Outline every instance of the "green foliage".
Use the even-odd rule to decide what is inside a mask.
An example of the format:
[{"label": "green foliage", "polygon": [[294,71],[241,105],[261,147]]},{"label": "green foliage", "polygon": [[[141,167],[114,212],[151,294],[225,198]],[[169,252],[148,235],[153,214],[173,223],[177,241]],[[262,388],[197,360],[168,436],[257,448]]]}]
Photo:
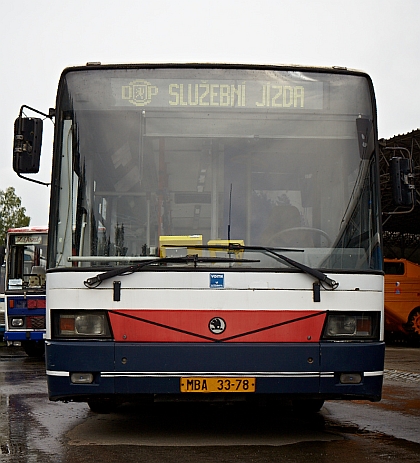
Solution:
[{"label": "green foliage", "polygon": [[28,226],[31,218],[25,215],[26,209],[21,206],[21,199],[17,196],[13,187],[9,187],[4,191],[0,189],[0,244],[3,244],[5,240],[7,231],[10,228]]}]

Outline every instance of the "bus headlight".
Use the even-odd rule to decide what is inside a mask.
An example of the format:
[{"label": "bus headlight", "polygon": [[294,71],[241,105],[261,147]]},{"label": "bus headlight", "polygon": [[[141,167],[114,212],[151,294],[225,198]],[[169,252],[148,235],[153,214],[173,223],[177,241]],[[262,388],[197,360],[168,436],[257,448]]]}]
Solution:
[{"label": "bus headlight", "polygon": [[88,314],[86,315],[79,315],[75,317],[75,333],[82,335],[103,335],[105,332],[105,318],[103,314]]},{"label": "bus headlight", "polygon": [[371,340],[379,338],[379,330],[380,312],[369,312],[347,313],[329,312],[327,315],[326,321],[323,332],[323,339],[369,339]]},{"label": "bus headlight", "polygon": [[11,322],[10,325],[15,328],[20,328],[24,327],[24,319],[22,318],[11,318]]},{"label": "bus headlight", "polygon": [[53,329],[54,335],[58,337],[91,337],[96,338],[98,337],[107,338],[111,337],[107,316],[105,312],[101,311],[83,311],[73,312],[61,311],[57,313],[52,310]]}]

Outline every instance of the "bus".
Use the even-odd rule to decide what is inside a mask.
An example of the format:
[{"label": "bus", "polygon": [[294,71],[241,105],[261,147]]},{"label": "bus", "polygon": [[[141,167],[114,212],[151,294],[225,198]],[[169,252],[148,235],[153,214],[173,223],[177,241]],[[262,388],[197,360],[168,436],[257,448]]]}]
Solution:
[{"label": "bus", "polygon": [[48,227],[22,227],[20,228],[12,228],[7,231],[6,249],[5,292],[6,323],[4,337],[8,346],[21,346],[29,357],[43,357],[45,350],[44,339],[46,324],[46,272]]},{"label": "bus", "polygon": [[394,259],[384,259],[385,283],[385,332],[391,336],[396,338],[401,337],[409,340],[416,344],[420,344],[420,265],[403,258],[398,258]]},{"label": "bus", "polygon": [[5,272],[5,266],[4,262],[5,252],[5,246],[0,246],[0,342],[2,342],[4,337],[5,325],[5,309],[4,294]]},{"label": "bus", "polygon": [[[384,364],[384,285],[378,166],[378,142],[374,91],[370,77],[364,72],[342,68],[217,64],[146,64],[108,65],[91,63],[63,70],[59,83],[55,108],[43,116],[55,118],[47,270],[46,374],[50,401],[85,401],[93,411],[108,411],[124,401],[191,400],[262,403],[287,401],[297,410],[319,411],[326,399],[363,399],[376,402],[381,398]],[[22,117],[22,109],[15,124],[14,169],[20,174],[38,172],[43,118]]]}]

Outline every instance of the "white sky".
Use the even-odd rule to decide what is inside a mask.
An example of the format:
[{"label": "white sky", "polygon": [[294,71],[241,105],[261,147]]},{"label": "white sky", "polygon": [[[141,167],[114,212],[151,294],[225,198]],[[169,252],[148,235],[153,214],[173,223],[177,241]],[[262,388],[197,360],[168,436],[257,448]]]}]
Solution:
[{"label": "white sky", "polygon": [[[420,63],[420,0],[152,0],[74,0],[66,2],[54,0],[1,1],[0,28],[1,72],[0,77],[1,113],[0,136],[0,190],[13,186],[31,220],[31,225],[43,225],[48,223],[49,188],[17,178],[12,168],[13,125],[21,105],[25,104],[44,112],[55,105],[55,95],[60,74],[65,67],[95,61],[104,63],[171,62],[222,62],[343,66],[367,71],[373,79],[377,97],[379,137],[384,139],[420,128],[420,93],[419,89]],[[50,182],[52,141],[52,125],[47,119],[44,123],[44,131],[41,172],[30,177]]]}]

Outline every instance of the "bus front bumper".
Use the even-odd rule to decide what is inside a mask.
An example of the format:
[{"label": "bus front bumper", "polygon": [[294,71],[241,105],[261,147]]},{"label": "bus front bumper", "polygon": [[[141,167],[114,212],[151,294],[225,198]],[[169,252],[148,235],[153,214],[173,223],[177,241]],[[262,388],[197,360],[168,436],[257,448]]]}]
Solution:
[{"label": "bus front bumper", "polygon": [[138,395],[171,395],[186,396],[181,391],[181,379],[207,378],[255,378],[255,390],[252,395],[264,394],[288,397],[305,397],[331,399],[365,399],[373,401],[380,401],[383,378],[385,344],[381,342],[357,343],[286,343],[282,344],[198,343],[173,344],[169,343],[148,343],[140,344],[88,341],[83,342],[67,341],[46,341],[46,364],[49,395],[50,400],[84,401],[97,397],[132,397]]},{"label": "bus front bumper", "polygon": [[44,338],[44,331],[5,331],[4,336],[4,340],[7,341],[11,342],[16,341],[42,341]]}]

